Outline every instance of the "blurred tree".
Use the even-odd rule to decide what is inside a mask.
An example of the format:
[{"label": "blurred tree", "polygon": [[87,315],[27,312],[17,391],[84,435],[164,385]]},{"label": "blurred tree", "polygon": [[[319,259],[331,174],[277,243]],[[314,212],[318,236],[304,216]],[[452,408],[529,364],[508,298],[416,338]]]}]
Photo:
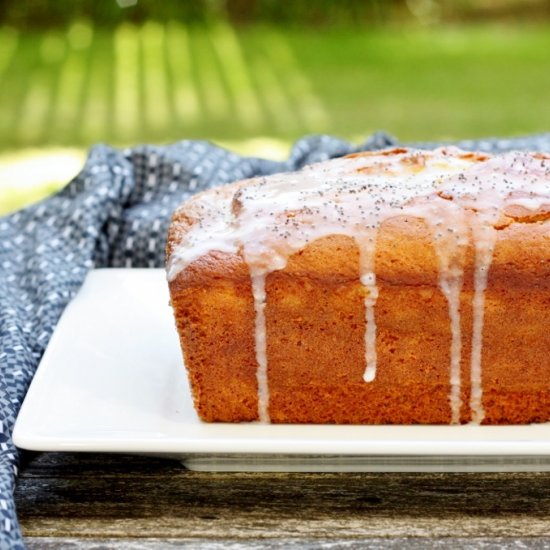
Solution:
[{"label": "blurred tree", "polygon": [[399,21],[417,21],[425,25],[442,21],[461,21],[477,19],[550,19],[550,0],[315,0],[294,0],[288,3],[277,0],[206,0],[171,2],[160,0],[81,0],[34,0],[30,3],[13,0],[0,0],[0,24],[23,28],[63,27],[75,19],[89,19],[97,26],[113,27],[124,21],[139,23],[149,20],[178,20],[185,23],[200,22],[223,14],[236,24],[265,23],[308,25],[340,24],[345,25],[378,25]]}]

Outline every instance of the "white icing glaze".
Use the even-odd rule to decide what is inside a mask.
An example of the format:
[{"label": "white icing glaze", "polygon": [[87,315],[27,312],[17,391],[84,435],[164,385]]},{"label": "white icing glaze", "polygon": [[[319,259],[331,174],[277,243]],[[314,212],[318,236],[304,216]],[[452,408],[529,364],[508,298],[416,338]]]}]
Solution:
[{"label": "white icing glaze", "polygon": [[375,264],[376,244],[377,228],[368,230],[364,235],[355,239],[358,246],[360,255],[359,266],[359,279],[366,291],[366,295],[364,300],[365,306],[365,320],[366,324],[365,335],[365,359],[366,366],[363,378],[365,382],[370,382],[374,381],[376,374],[377,361],[376,346],[376,323],[374,313],[375,304],[378,297],[378,289],[376,283]]},{"label": "white icing glaze", "polygon": [[442,291],[447,299],[449,308],[449,314],[451,322],[451,340],[450,378],[451,390],[449,398],[451,407],[451,424],[458,424],[460,421],[460,409],[462,404],[460,395],[461,385],[461,350],[462,346],[461,337],[460,314],[460,293],[462,285],[462,278],[457,277],[456,279],[450,279],[444,278],[440,283]]},{"label": "white icing glaze", "polygon": [[439,286],[448,303],[451,335],[450,364],[450,402],[452,424],[460,421],[461,397],[461,346],[460,297],[463,279],[465,251],[472,239],[475,250],[475,263],[471,365],[471,407],[473,423],[483,421],[482,392],[482,356],[484,300],[496,237],[495,225],[508,207],[521,207],[536,213],[550,204],[550,172],[548,158],[524,153],[513,153],[492,157],[467,155],[454,147],[430,152],[400,150],[385,154],[348,157],[311,166],[299,172],[242,182],[238,188],[228,188],[197,195],[184,208],[200,221],[190,225],[168,260],[168,279],[172,279],[189,264],[212,250],[242,254],[250,269],[256,316],[255,331],[259,409],[260,421],[268,421],[269,390],[267,371],[265,303],[265,282],[267,274],[285,267],[289,257],[316,239],[335,234],[350,236],[356,241],[360,253],[359,280],[365,289],[365,365],[364,380],[369,383],[375,381],[377,365],[375,307],[378,294],[375,263],[377,234],[381,224],[392,217],[403,216],[423,219],[431,229],[439,266]]},{"label": "white icing glaze", "polygon": [[270,422],[269,411],[269,391],[267,369],[267,344],[266,331],[265,310],[266,300],[265,281],[266,275],[263,273],[257,274],[251,273],[252,290],[256,315],[255,322],[255,348],[257,364],[258,366],[256,375],[258,387],[258,413],[260,422]]},{"label": "white icing glaze", "polygon": [[475,258],[473,313],[472,347],[471,354],[471,386],[470,407],[472,414],[472,423],[480,424],[484,417],[484,412],[482,404],[482,376],[481,363],[484,315],[485,293],[487,286],[488,276],[496,240],[496,231],[490,224],[476,224],[474,228]]}]

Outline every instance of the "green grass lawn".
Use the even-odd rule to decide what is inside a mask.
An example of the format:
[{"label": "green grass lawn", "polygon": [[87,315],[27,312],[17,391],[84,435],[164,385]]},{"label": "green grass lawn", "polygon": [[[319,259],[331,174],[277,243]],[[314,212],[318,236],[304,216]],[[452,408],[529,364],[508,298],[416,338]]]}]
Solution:
[{"label": "green grass lawn", "polygon": [[427,29],[322,29],[246,27],[235,30],[222,22],[205,27],[187,27],[179,23],[164,25],[149,23],[141,27],[124,25],[109,32],[78,22],[66,32],[32,33],[0,28],[0,149],[48,145],[86,146],[97,141],[125,144],[148,141],[162,142],[185,138],[228,139],[238,140],[260,135],[290,140],[309,132],[326,132],[352,138],[383,128],[406,140],[451,138],[544,131],[550,127],[550,28],[489,26]]},{"label": "green grass lawn", "polygon": [[519,29],[491,27],[473,28],[445,29],[422,32],[382,33],[371,36],[333,35],[330,40],[342,46],[332,49],[320,43],[316,52],[310,50],[304,37],[292,37],[293,50],[304,52],[298,56],[302,66],[313,66],[314,60],[324,56],[326,73],[338,75],[333,81],[318,69],[310,73],[312,84],[329,107],[335,131],[347,135],[383,127],[404,140],[449,139],[550,131],[550,28]]},{"label": "green grass lawn", "polygon": [[119,145],[196,138],[243,143],[260,135],[286,145],[303,134],[321,132],[358,140],[381,128],[404,140],[432,140],[531,133],[550,130],[550,27],[485,25],[450,28],[292,28],[250,26],[234,29],[222,21],[199,27],[175,22],[166,25],[150,22],[140,27],[126,24],[111,30],[97,29],[85,22],[74,23],[65,34],[58,31],[36,32],[0,28],[0,153],[32,147],[66,146],[84,148],[98,141]]}]

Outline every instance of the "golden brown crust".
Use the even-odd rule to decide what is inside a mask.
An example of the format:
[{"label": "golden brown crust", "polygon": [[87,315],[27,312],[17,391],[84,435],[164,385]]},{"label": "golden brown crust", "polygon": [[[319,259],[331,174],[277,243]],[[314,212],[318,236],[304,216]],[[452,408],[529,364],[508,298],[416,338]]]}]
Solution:
[{"label": "golden brown crust", "polygon": [[[230,422],[255,420],[257,416],[257,386],[255,377],[256,363],[254,348],[254,311],[249,280],[237,281],[218,279],[202,286],[181,284],[180,276],[170,283],[171,301],[197,411],[204,421],[226,421]],[[223,256],[217,259],[223,263]]]}]

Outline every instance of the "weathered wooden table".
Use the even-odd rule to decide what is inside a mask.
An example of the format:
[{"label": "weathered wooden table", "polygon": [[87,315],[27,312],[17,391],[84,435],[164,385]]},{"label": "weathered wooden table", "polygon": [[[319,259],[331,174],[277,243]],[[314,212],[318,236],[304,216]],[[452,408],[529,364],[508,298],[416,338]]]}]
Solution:
[{"label": "weathered wooden table", "polygon": [[550,548],[550,473],[455,474],[275,473],[201,473],[188,471],[178,462],[146,457],[94,454],[25,453],[15,497],[28,548],[82,548],[86,550],[111,547],[158,549],[179,547],[207,549],[228,548],[395,548]]}]

